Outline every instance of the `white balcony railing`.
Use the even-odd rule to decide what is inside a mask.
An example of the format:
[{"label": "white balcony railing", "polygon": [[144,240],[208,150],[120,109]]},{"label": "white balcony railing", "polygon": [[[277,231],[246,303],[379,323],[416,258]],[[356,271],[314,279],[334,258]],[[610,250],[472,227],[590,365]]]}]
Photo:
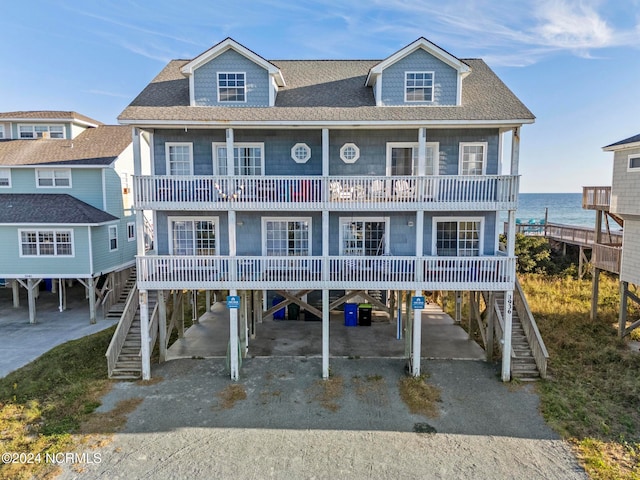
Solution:
[{"label": "white balcony railing", "polygon": [[266,208],[274,208],[298,210],[370,210],[382,207],[388,210],[499,210],[516,208],[519,177],[494,175],[472,176],[444,176],[333,176],[329,177],[311,176],[302,177],[282,176],[137,176],[134,183],[135,207],[139,209],[152,209],[191,210],[196,209],[219,210],[262,210]]},{"label": "white balcony railing", "polygon": [[349,257],[343,256],[321,257],[280,257],[162,256],[152,255],[137,257],[138,285],[139,289],[296,289],[300,288],[323,289],[391,289],[454,290],[459,289],[482,290],[505,290],[514,288],[515,268],[515,257],[497,256],[462,257],[407,257],[403,256]]}]

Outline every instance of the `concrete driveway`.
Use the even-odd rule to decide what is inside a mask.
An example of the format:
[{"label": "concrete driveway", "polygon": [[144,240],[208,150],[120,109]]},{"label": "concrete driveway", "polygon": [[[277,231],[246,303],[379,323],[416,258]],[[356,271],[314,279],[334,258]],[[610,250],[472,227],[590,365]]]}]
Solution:
[{"label": "concrete driveway", "polygon": [[[141,404],[129,416],[125,428],[100,450],[100,461],[65,468],[62,479],[335,479],[509,479],[587,479],[568,447],[545,424],[538,410],[539,401],[531,386],[515,387],[500,383],[498,367],[481,361],[425,360],[422,368],[431,375],[429,381],[440,389],[442,398],[437,419],[411,414],[399,396],[398,382],[403,375],[403,359],[374,358],[360,359],[334,358],[331,373],[340,388],[327,398],[322,387],[320,357],[263,357],[246,359],[237,384],[228,379],[224,359],[186,359],[171,361],[153,368],[153,377],[163,377],[160,382],[144,386],[136,383],[118,382],[104,399],[100,411],[110,412],[121,399],[141,398]],[[240,385],[247,398],[227,405],[221,397],[232,385]]]}]

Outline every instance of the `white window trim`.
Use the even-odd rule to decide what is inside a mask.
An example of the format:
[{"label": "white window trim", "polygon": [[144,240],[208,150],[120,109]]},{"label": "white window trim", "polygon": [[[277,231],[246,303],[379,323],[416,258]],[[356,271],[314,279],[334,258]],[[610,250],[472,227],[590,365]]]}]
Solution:
[{"label": "white window trim", "polygon": [[[136,240],[136,227],[135,222],[127,222],[127,236],[128,242],[132,242]],[[134,234],[132,236],[130,235],[131,230]],[[129,229],[132,227],[134,228],[132,230]]]},{"label": "white window trim", "polygon": [[[248,95],[247,94],[247,73],[242,71],[220,71],[216,73],[217,102],[223,104],[246,104]],[[232,100],[234,101],[222,100],[220,98],[220,74],[233,74],[237,75],[240,74],[244,75],[244,101]],[[236,86],[231,88],[237,88]]]},{"label": "white window trim", "polygon": [[[63,189],[72,188],[72,176],[71,169],[59,168],[35,168],[35,178],[36,188],[44,188],[42,189],[56,188]],[[40,178],[40,172],[52,172],[52,176],[54,185],[49,186],[41,186],[39,182]],[[55,185],[55,172],[66,172],[69,180],[69,185]]]},{"label": "white window trim", "polygon": [[[303,164],[307,162],[311,157],[311,150],[309,146],[305,143],[296,143],[291,149],[291,157],[294,161],[299,164]],[[305,154],[303,159],[296,157],[296,151],[299,149],[304,149],[306,153]]]},{"label": "white window trim", "polygon": [[[404,99],[405,103],[422,104],[426,104],[435,102],[435,71],[405,71],[404,82]],[[431,74],[431,79],[432,83],[431,90],[431,100],[407,100],[407,91],[408,87],[407,83],[409,74]]]},{"label": "white window trim", "polygon": [[169,255],[174,255],[173,248],[173,238],[172,221],[210,221],[214,224],[216,244],[216,256],[220,256],[220,225],[218,216],[169,216],[167,218],[169,251]]},{"label": "white window trim", "polygon": [[[360,150],[358,146],[354,143],[344,143],[340,149],[340,157],[343,162],[347,164],[351,164],[356,163],[360,156]],[[355,150],[355,154],[354,158],[350,159],[345,158],[344,152],[349,148],[353,148]]]},{"label": "white window trim", "polygon": [[[263,142],[239,142],[232,144],[235,152],[235,148],[250,147],[259,147],[261,152],[260,163],[260,171],[259,175],[253,175],[256,176],[264,176],[265,162],[265,150]],[[218,167],[218,157],[217,152],[220,147],[226,148],[226,142],[212,142],[213,166],[213,170],[215,175],[220,175]],[[233,175],[235,176],[236,159],[234,157],[234,170]],[[229,172],[226,174],[229,175]]]},{"label": "white window trim", "polygon": [[294,222],[308,222],[309,228],[308,232],[308,236],[309,256],[312,256],[313,243],[312,234],[313,229],[312,226],[312,217],[290,217],[286,216],[278,217],[271,216],[267,217],[261,217],[261,230],[262,252],[262,256],[267,256],[267,234],[266,223],[269,221],[282,222],[286,221],[287,222],[291,221]]},{"label": "white window trim", "polygon": [[[62,140],[67,138],[67,134],[66,129],[64,124],[42,124],[36,123],[34,124],[17,124],[17,139],[38,139],[35,131],[35,127],[47,127],[47,132],[51,133],[50,132],[51,127],[62,127],[62,138],[52,138]],[[28,127],[32,128],[33,137],[22,137],[20,131],[22,127]],[[48,138],[52,139],[51,138],[50,134]]]},{"label": "white window trim", "polygon": [[11,169],[9,168],[0,168],[0,178],[7,178],[8,180],[8,185],[0,185],[0,188],[11,188],[12,184],[12,180]]},{"label": "white window trim", "polygon": [[344,247],[342,233],[343,225],[354,222],[385,222],[385,232],[384,236],[385,240],[385,250],[384,254],[386,255],[390,254],[390,217],[369,217],[365,216],[363,217],[339,217],[339,255],[343,256]]},{"label": "white window trim", "polygon": [[[71,228],[70,230],[64,229],[49,229],[43,228],[41,229],[18,229],[18,241],[19,257],[24,258],[39,258],[43,257],[50,258],[62,258],[66,259],[75,257],[75,249],[74,232]],[[58,233],[64,233],[69,234],[71,246],[71,255],[43,255],[39,254],[33,255],[24,255],[22,251],[22,232],[36,233],[38,237],[40,232],[53,232],[54,236]]]},{"label": "white window trim", "polygon": [[458,224],[461,222],[480,222],[479,235],[479,244],[478,248],[480,257],[484,255],[484,229],[485,217],[462,217],[448,216],[446,217],[433,217],[432,222],[432,256],[437,256],[437,224],[447,222],[457,222]]},{"label": "white window trim", "polygon": [[0,139],[5,139],[5,132],[4,125],[2,124],[0,124]]},{"label": "white window trim", "polygon": [[[392,148],[410,148],[419,149],[419,142],[387,142],[386,153],[386,175],[391,177],[391,172]],[[439,175],[439,142],[425,142],[425,156],[426,154],[426,148],[433,147],[434,149],[434,171],[433,175]],[[416,169],[420,170],[420,165],[416,165]],[[426,162],[424,166],[426,170]]]},{"label": "white window trim", "polygon": [[[109,251],[112,252],[117,251],[119,247],[118,225],[109,225],[108,228],[108,239]],[[112,235],[112,231],[115,231],[116,248],[112,248],[111,245],[111,241],[113,240]]]},{"label": "white window trim", "polygon": [[189,146],[189,175],[193,175],[193,165],[194,161],[193,154],[193,142],[165,142],[166,175],[171,175],[170,160],[170,148],[176,146]]},{"label": "white window trim", "polygon": [[627,171],[632,172],[640,172],[640,166],[636,167],[632,167],[631,164],[632,160],[636,159],[640,159],[640,154],[629,154],[627,160]]},{"label": "white window trim", "polygon": [[482,171],[481,175],[485,175],[486,173],[488,154],[488,142],[460,142],[459,145],[458,173],[459,176],[466,175],[462,173],[463,167],[463,151],[465,146],[483,146],[483,150]]}]

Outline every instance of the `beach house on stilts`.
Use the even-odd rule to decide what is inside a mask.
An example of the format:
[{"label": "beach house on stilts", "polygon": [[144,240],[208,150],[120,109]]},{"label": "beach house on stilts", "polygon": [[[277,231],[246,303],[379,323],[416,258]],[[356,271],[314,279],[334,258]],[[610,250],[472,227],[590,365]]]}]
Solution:
[{"label": "beach house on stilts", "polygon": [[[331,333],[329,329],[330,311],[357,295],[394,315],[399,291],[411,291],[416,298],[429,291],[480,291],[499,301],[500,327],[494,328],[503,344],[502,380],[509,381],[512,373],[512,322],[516,284],[514,247],[521,126],[534,122],[534,116],[481,59],[461,59],[422,37],[382,60],[268,60],[229,37],[194,58],[171,61],[119,116],[119,123],[132,126],[134,147],[147,135],[151,143],[151,175],[143,175],[140,154],[135,157],[134,209],[152,213],[155,227],[154,250],[146,252],[138,234],[137,280],[142,342],[142,377],[150,378],[150,351],[154,338],[167,339],[165,304],[170,291],[203,290],[226,291],[238,308],[229,309],[230,376],[239,377],[239,359],[246,351],[237,347],[248,324],[293,303],[322,320],[322,377],[329,377]],[[412,314],[411,374],[420,375],[420,309]],[[499,249],[500,213],[506,212],[509,223],[506,250]],[[507,135],[511,149],[502,148]],[[272,303],[275,293],[281,297],[280,303]],[[136,224],[142,230],[142,214]]]}]

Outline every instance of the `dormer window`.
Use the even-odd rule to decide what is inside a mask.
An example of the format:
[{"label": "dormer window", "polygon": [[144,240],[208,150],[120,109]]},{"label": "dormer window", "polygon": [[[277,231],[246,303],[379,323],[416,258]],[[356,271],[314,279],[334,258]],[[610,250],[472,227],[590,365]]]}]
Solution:
[{"label": "dormer window", "polygon": [[63,125],[18,125],[19,139],[51,138],[56,139],[65,139],[65,134]]},{"label": "dormer window", "polygon": [[218,102],[246,102],[246,84],[245,73],[241,72],[220,72],[218,75]]},{"label": "dormer window", "polygon": [[405,102],[433,102],[434,72],[405,72]]}]

